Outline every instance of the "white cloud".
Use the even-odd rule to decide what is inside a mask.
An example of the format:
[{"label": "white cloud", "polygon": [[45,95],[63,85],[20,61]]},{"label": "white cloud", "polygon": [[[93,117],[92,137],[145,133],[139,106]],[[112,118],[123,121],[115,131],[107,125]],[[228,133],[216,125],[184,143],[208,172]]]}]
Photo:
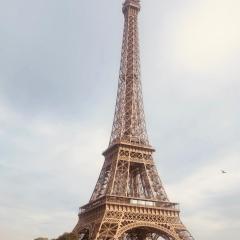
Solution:
[{"label": "white cloud", "polygon": [[18,209],[20,208],[8,207],[4,206],[0,208],[1,217],[5,220],[1,221],[0,228],[0,235],[2,239],[20,239],[18,240],[33,239],[42,236],[50,237],[54,238],[59,235],[67,229],[72,229],[74,225],[74,221],[77,222],[76,214],[72,211],[66,211],[62,210],[56,211],[48,210],[33,208],[25,206],[24,208]]},{"label": "white cloud", "polygon": [[[228,231],[230,226],[233,230],[229,236],[234,236],[234,231],[240,227],[240,221],[231,214],[233,208],[239,212],[240,208],[239,208],[231,203],[237,204],[238,200],[232,202],[230,198],[239,198],[240,172],[239,173],[240,165],[240,154],[239,149],[240,143],[234,148],[218,152],[213,159],[209,159],[206,165],[205,165],[196,171],[192,172],[179,182],[169,186],[168,190],[171,199],[178,200],[180,203],[182,213],[183,211],[182,217],[187,226],[193,231],[193,235],[197,238],[201,237],[203,239],[213,239],[217,238],[221,240],[225,240],[225,235],[218,236],[218,232]],[[227,174],[222,174],[221,170],[227,171]],[[235,212],[236,215],[240,216],[240,213]],[[224,214],[229,211],[229,214]]]},{"label": "white cloud", "polygon": [[[209,159],[206,164],[196,171],[192,172],[181,181],[173,186],[171,186],[171,195],[176,197],[179,196],[181,202],[184,202],[188,208],[195,209],[193,208],[198,207],[207,203],[212,195],[217,195],[219,196],[228,194],[228,193],[238,189],[240,182],[240,175],[239,171],[240,167],[240,153],[238,150],[239,146],[235,146],[237,147],[231,151],[226,153],[221,152],[220,151],[214,159]],[[222,174],[221,171],[222,170],[228,171],[226,174]]]},{"label": "white cloud", "polygon": [[240,2],[236,0],[229,0],[231,1],[223,0],[219,1],[213,0],[203,0],[205,1],[200,1],[192,6],[191,11],[188,9],[182,13],[183,15],[182,19],[179,23],[178,28],[173,38],[175,41],[175,48],[172,50],[180,67],[182,67],[192,71],[200,71],[209,70],[214,67],[221,66],[231,63],[231,59],[235,57],[239,50],[240,46],[240,17],[238,11],[240,7]]},{"label": "white cloud", "polygon": [[[108,134],[102,129],[90,122],[90,125],[79,122],[67,122],[41,118],[32,118],[20,116],[11,112],[13,111],[2,104],[1,109],[5,114],[1,121],[4,127],[0,138],[6,140],[0,151],[1,156],[0,163],[0,195],[5,197],[0,197],[0,236],[10,240],[18,237],[18,239],[31,239],[43,235],[51,237],[55,237],[66,231],[70,231],[77,222],[77,210],[79,206],[86,203],[89,199],[103,162],[103,157],[101,153],[107,144]],[[88,184],[84,184],[87,178]]]}]

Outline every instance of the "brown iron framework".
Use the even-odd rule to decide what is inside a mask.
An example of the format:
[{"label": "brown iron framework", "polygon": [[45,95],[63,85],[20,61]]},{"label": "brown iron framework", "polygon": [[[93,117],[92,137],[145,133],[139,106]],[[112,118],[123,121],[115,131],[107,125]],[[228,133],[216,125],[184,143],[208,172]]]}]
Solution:
[{"label": "brown iron framework", "polygon": [[140,10],[140,4],[139,0],[125,0],[123,7],[123,12],[125,19],[119,80],[117,98],[114,119],[110,141],[108,149],[103,153],[105,160],[98,180],[90,200],[88,204],[80,208],[79,216],[79,220],[73,231],[78,235],[80,240],[188,240],[193,240],[193,238],[181,221],[179,216],[179,212],[178,204],[170,202],[164,189],[158,174],[153,158],[154,149],[149,144],[146,128],[142,96],[140,74],[139,46],[138,33],[138,14]]}]

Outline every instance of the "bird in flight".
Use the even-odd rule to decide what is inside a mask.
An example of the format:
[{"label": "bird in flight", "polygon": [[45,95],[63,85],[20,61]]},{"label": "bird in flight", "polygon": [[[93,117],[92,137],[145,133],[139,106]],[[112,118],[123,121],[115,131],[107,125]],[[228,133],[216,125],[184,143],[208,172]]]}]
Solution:
[{"label": "bird in flight", "polygon": [[221,170],[221,172],[222,174],[226,174],[227,172],[223,170]]}]

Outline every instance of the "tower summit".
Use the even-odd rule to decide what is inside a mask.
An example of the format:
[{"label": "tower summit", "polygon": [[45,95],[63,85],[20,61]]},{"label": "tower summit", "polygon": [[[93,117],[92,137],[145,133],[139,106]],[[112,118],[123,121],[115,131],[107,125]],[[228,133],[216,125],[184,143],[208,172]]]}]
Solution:
[{"label": "tower summit", "polygon": [[157,171],[153,158],[154,149],[150,146],[147,134],[144,113],[141,85],[140,74],[139,44],[138,33],[138,14],[140,10],[140,0],[125,0],[122,8],[124,16],[124,27],[121,60],[116,105],[110,141],[107,150],[103,153],[105,160],[99,177],[89,203],[80,208],[79,216],[79,220],[73,231],[78,235],[80,240],[189,240],[193,240],[193,238],[182,223],[179,215],[180,213],[178,204],[170,202],[159,177]]}]

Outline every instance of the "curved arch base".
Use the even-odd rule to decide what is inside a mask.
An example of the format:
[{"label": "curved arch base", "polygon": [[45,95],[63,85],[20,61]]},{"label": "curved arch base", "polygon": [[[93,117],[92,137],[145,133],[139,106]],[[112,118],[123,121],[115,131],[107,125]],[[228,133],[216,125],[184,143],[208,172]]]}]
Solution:
[{"label": "curved arch base", "polygon": [[166,233],[155,228],[143,227],[137,227],[139,228],[134,228],[129,230],[121,235],[122,236],[117,239],[121,240],[174,240],[174,238]]},{"label": "curved arch base", "polygon": [[156,210],[145,208],[145,213],[142,213],[140,208],[123,206],[114,204],[116,206],[110,206],[108,205],[90,213],[79,214],[79,221],[73,231],[74,233],[78,234],[80,240],[194,240],[190,233],[187,230],[180,220],[177,210]]}]

